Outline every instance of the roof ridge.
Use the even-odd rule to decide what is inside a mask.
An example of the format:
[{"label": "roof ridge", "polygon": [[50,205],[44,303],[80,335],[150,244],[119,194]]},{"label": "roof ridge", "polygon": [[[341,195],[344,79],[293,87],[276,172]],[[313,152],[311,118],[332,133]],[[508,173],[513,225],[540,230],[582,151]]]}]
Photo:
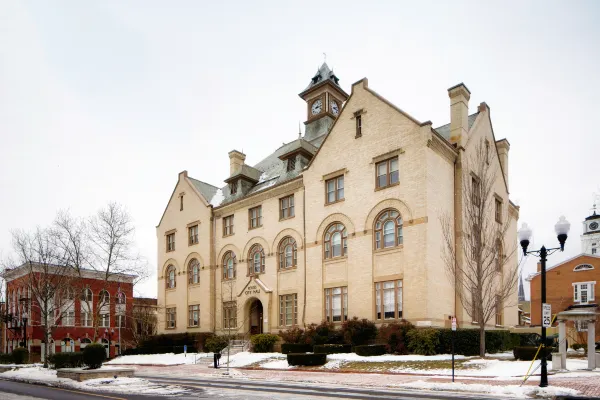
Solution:
[{"label": "roof ridge", "polygon": [[220,188],[211,184],[200,180],[192,177],[188,175],[188,178],[196,181],[207,185],[213,187],[217,189],[218,189]]}]

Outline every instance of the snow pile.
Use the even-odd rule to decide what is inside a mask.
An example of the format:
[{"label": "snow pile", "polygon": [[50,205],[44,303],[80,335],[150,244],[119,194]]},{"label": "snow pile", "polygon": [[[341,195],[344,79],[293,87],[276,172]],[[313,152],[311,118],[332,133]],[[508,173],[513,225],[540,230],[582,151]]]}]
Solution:
[{"label": "snow pile", "polygon": [[285,369],[290,369],[295,368],[294,366],[290,366],[285,358],[282,360],[271,361],[261,364],[260,366],[261,368],[270,369],[280,369],[278,370]]},{"label": "snow pile", "polygon": [[[257,363],[271,359],[277,359],[270,361],[275,361],[281,359],[288,360],[286,355],[279,353],[259,353],[241,352],[234,355],[230,356],[229,365],[231,367],[242,367]],[[227,362],[227,357],[224,353],[221,358],[221,366],[226,366]],[[287,361],[285,363],[287,369]]]},{"label": "snow pile", "polygon": [[79,382],[65,378],[58,378],[55,370],[51,370],[40,367],[16,369],[0,373],[0,377],[20,381],[32,383],[41,383],[50,386],[54,386],[81,390],[113,392],[116,393],[132,393],[146,395],[164,395],[183,394],[188,392],[187,390],[177,386],[169,385],[161,385],[149,382],[148,380],[139,378],[109,378],[95,379]]},{"label": "snow pile", "polygon": [[448,391],[469,392],[482,393],[503,396],[509,396],[522,398],[537,397],[574,396],[580,392],[573,389],[553,386],[542,388],[535,386],[502,385],[475,384],[453,383],[443,383],[433,382],[417,381],[409,383],[398,385],[398,387],[423,390]]},{"label": "snow pile", "polygon": [[105,363],[105,365],[172,365],[195,364],[196,359],[210,357],[212,357],[212,353],[201,353],[197,354],[193,353],[181,354],[169,353],[165,354],[135,355],[130,355],[118,357]]}]

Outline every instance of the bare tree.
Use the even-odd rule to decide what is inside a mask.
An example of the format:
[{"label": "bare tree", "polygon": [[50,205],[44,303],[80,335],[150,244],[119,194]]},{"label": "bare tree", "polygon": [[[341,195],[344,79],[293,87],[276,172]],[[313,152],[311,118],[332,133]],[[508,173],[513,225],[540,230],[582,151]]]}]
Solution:
[{"label": "bare tree", "polygon": [[76,275],[74,269],[65,264],[67,258],[64,252],[57,246],[52,230],[39,228],[30,233],[19,231],[12,232],[13,247],[18,261],[6,270],[5,274],[10,274],[10,270],[16,268],[22,268],[21,272],[16,271],[27,290],[28,308],[32,315],[39,315],[40,320],[30,320],[32,325],[38,324],[43,327],[45,347],[44,365],[47,366],[50,347],[49,343],[53,330],[65,318],[74,318],[74,300],[73,287],[77,285],[75,281]]},{"label": "bare tree", "polygon": [[516,249],[516,243],[507,243],[503,240],[510,226],[507,209],[507,205],[502,204],[501,222],[497,221],[494,188],[498,175],[497,163],[494,159],[496,152],[491,150],[482,140],[475,145],[474,152],[470,158],[463,160],[462,214],[453,218],[447,214],[442,214],[440,220],[443,236],[443,246],[442,255],[446,271],[455,288],[455,294],[466,312],[479,327],[480,335],[480,356],[485,356],[485,326],[503,307],[510,306],[516,298],[515,291],[518,281],[518,264],[512,262]]},{"label": "bare tree", "polygon": [[151,304],[144,304],[143,299],[139,299],[143,301],[139,304],[135,304],[129,318],[128,317],[129,322],[127,328],[131,333],[131,344],[133,347],[137,347],[144,341],[157,334],[158,314],[158,306]]},{"label": "bare tree", "polygon": [[[134,284],[148,276],[148,267],[146,262],[133,251],[134,226],[131,217],[124,207],[116,203],[109,203],[106,207],[98,211],[96,215],[88,219],[76,219],[66,212],[59,213],[54,224],[54,231],[58,246],[68,257],[69,262],[73,267],[80,278],[91,272],[95,272],[95,279],[101,280],[103,284],[99,293],[105,294],[110,284],[117,282],[123,282],[131,276],[135,276]],[[91,316],[91,321],[86,321],[86,324],[91,324],[97,337],[99,328],[105,323],[106,317],[109,313],[110,297],[105,295],[97,296],[94,305],[94,297],[88,294],[87,288],[81,287],[79,292],[82,306]],[[117,315],[125,317],[125,311],[117,307]]]}]

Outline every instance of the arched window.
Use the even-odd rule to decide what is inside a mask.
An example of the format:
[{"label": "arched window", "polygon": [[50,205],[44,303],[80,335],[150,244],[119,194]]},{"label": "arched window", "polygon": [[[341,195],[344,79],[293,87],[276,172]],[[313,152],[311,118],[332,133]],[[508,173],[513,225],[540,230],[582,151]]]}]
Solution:
[{"label": "arched window", "polygon": [[200,264],[198,260],[194,258],[189,262],[188,269],[188,283],[191,284],[198,284],[199,282],[199,278]]},{"label": "arched window", "polygon": [[237,263],[235,254],[231,251],[228,251],[223,258],[223,280],[231,279],[235,279],[236,275],[236,265]]},{"label": "arched window", "polygon": [[176,270],[174,266],[170,264],[167,268],[167,272],[166,287],[167,289],[171,289],[176,287]]},{"label": "arched window", "polygon": [[324,249],[325,254],[325,258],[331,258],[335,257],[344,256],[347,254],[347,235],[346,228],[340,223],[334,223],[330,225],[325,234],[324,241],[325,246]]},{"label": "arched window", "polygon": [[100,327],[106,328],[110,326],[110,295],[106,290],[102,290],[99,294],[99,305],[100,313],[99,311],[100,323]]},{"label": "arched window", "polygon": [[297,247],[296,242],[293,238],[288,236],[283,239],[280,243],[278,252],[279,262],[279,268],[282,269],[293,268],[297,266]]},{"label": "arched window", "polygon": [[255,243],[251,248],[248,254],[248,275],[254,275],[266,272],[265,271],[265,256],[264,251],[261,245]]},{"label": "arched window", "polygon": [[87,345],[92,343],[90,339],[88,338],[82,338],[80,342],[80,349],[82,349],[86,347]]},{"label": "arched window", "polygon": [[85,302],[91,302],[93,298],[93,293],[91,289],[89,288],[85,288],[82,292],[81,296],[81,300]]},{"label": "arched window", "polygon": [[579,264],[581,265],[577,265],[574,269],[574,271],[578,271],[593,270],[594,268],[592,265],[588,264]]},{"label": "arched window", "polygon": [[500,239],[497,239],[496,244],[496,270],[501,273],[504,262],[504,256],[502,242]]},{"label": "arched window", "polygon": [[375,248],[378,249],[393,247],[403,244],[403,223],[402,218],[398,211],[394,209],[387,210],[384,210],[378,217],[375,224]]},{"label": "arched window", "polygon": [[61,351],[62,353],[67,352],[72,352],[74,351],[74,347],[72,341],[72,339],[67,337],[61,340]]},{"label": "arched window", "polygon": [[116,298],[117,304],[126,304],[126,297],[125,293],[121,292],[119,292]]}]

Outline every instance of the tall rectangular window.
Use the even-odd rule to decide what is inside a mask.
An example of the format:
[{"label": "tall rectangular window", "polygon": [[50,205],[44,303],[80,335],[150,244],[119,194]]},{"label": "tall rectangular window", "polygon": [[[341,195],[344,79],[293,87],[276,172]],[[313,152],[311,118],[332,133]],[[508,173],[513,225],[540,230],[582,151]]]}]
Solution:
[{"label": "tall rectangular window", "polygon": [[402,318],[403,314],[402,301],[402,280],[397,280],[393,281],[375,282],[376,320],[387,319],[397,319]]},{"label": "tall rectangular window", "polygon": [[495,312],[495,322],[497,326],[502,326],[502,307],[501,300],[500,296],[496,295]]},{"label": "tall rectangular window", "polygon": [[106,328],[110,327],[110,314],[108,313],[101,313],[99,317],[100,317],[100,327]]},{"label": "tall rectangular window", "polygon": [[191,327],[198,327],[199,325],[199,314],[200,310],[199,309],[199,305],[190,305],[188,308],[188,326]]},{"label": "tall rectangular window", "polygon": [[502,203],[499,199],[495,199],[495,218],[496,222],[501,223],[502,223]]},{"label": "tall rectangular window", "polygon": [[595,297],[594,292],[594,282],[582,282],[578,283],[573,283],[574,293],[574,302],[581,304],[587,304],[594,301]]},{"label": "tall rectangular window", "polygon": [[355,137],[357,138],[362,136],[362,117],[361,115],[357,115],[355,116],[356,124],[356,132]]},{"label": "tall rectangular window", "polygon": [[124,328],[126,327],[125,322],[126,324],[126,316],[124,315],[117,315],[117,327]]},{"label": "tall rectangular window", "polygon": [[81,302],[81,312],[80,317],[81,321],[80,322],[82,327],[91,327],[92,325],[92,314],[90,311],[90,307],[89,303]]},{"label": "tall rectangular window", "polygon": [[233,234],[234,232],[233,227],[234,229],[234,217],[235,216],[232,215],[225,217],[223,219],[223,236],[228,236]]},{"label": "tall rectangular window", "polygon": [[249,229],[254,229],[258,227],[262,226],[262,206],[260,206],[249,209]]},{"label": "tall rectangular window", "polygon": [[74,305],[72,305],[67,308],[63,314],[63,325],[68,326],[74,326],[75,324],[75,314]]},{"label": "tall rectangular window", "polygon": [[167,235],[166,236],[166,244],[167,252],[174,251],[175,249],[175,233],[171,233]]},{"label": "tall rectangular window", "polygon": [[174,307],[172,308],[166,308],[166,328],[169,329],[174,329],[176,326],[176,308]]},{"label": "tall rectangular window", "polygon": [[296,156],[293,156],[287,159],[287,169],[286,167],[287,172],[289,172],[294,171],[296,164]]},{"label": "tall rectangular window", "polygon": [[331,322],[342,322],[347,320],[348,312],[348,292],[347,287],[338,287],[336,288],[331,288],[325,289],[325,311],[326,321]]},{"label": "tall rectangular window", "polygon": [[340,201],[344,199],[344,176],[343,175],[330,179],[326,181],[326,204],[334,203]]},{"label": "tall rectangular window", "polygon": [[395,157],[376,163],[376,187],[381,188],[397,184],[399,181],[399,176],[398,157]]},{"label": "tall rectangular window", "polygon": [[292,195],[281,198],[279,202],[280,210],[280,220],[290,218],[295,216],[294,203],[294,195]]},{"label": "tall rectangular window", "polygon": [[195,225],[188,228],[189,245],[193,245],[198,243],[199,242],[198,235],[198,225]]},{"label": "tall rectangular window", "polygon": [[297,294],[281,295],[280,298],[280,326],[290,326],[297,325]]},{"label": "tall rectangular window", "polygon": [[481,184],[479,179],[475,177],[472,177],[471,187],[472,191],[472,201],[474,206],[479,207],[481,204]]},{"label": "tall rectangular window", "polygon": [[223,302],[223,325],[224,329],[237,329],[237,304],[234,300],[233,302]]}]

